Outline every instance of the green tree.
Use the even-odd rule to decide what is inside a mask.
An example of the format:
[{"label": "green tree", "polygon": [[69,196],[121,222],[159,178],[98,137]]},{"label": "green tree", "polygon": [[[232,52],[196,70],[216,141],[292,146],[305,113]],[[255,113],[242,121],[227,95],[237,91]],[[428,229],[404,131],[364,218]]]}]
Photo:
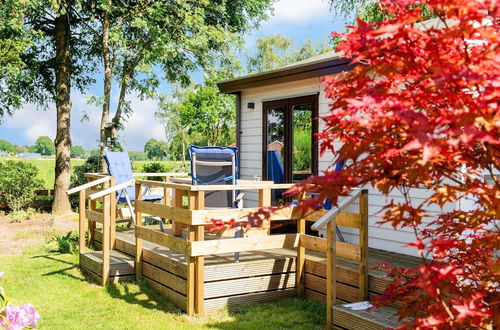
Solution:
[{"label": "green tree", "polygon": [[71,114],[71,87],[75,86],[82,91],[92,80],[91,75],[96,67],[91,59],[89,31],[87,27],[94,18],[84,11],[83,0],[62,0],[58,1],[40,0],[9,0],[3,2],[0,11],[0,36],[1,52],[6,51],[10,54],[6,62],[0,61],[0,85],[2,89],[0,96],[0,115],[9,114],[26,103],[33,103],[45,109],[54,101],[57,113],[55,147],[56,151],[53,212],[61,214],[72,210],[66,193],[70,183],[70,162],[71,140],[70,132]]},{"label": "green tree", "polygon": [[47,136],[40,136],[36,141],[34,146],[37,153],[40,153],[41,155],[48,156],[54,155],[55,151],[55,149],[54,142]]},{"label": "green tree", "polygon": [[24,206],[34,200],[36,196],[36,191],[42,187],[42,182],[37,178],[38,170],[35,165],[28,162],[18,161],[10,161],[0,162],[0,173],[3,173],[0,177],[0,190],[2,194],[0,198],[5,201],[11,210],[15,212],[20,210]]},{"label": "green tree", "polygon": [[0,152],[12,153],[16,151],[16,146],[8,141],[1,139],[0,140]]},{"label": "green tree", "polygon": [[17,154],[21,153],[25,153],[28,152],[28,147],[26,146],[17,145],[15,149],[15,153]]},{"label": "green tree", "polygon": [[76,158],[83,158],[86,154],[86,152],[83,146],[72,146],[71,153],[71,157]]},{"label": "green tree", "polygon": [[331,50],[332,46],[327,41],[319,42],[315,42],[309,39],[300,45],[296,45],[293,39],[290,39],[278,34],[279,35],[272,35],[260,38],[257,38],[256,51],[247,55],[247,60],[248,72],[255,73],[272,70],[294,63]]},{"label": "green tree", "polygon": [[[103,66],[103,93],[101,97],[93,96],[88,99],[94,103],[102,106],[100,133],[102,155],[107,145],[116,143],[118,133],[123,127],[123,122],[133,110],[125,97],[133,91],[142,98],[156,98],[161,77],[170,82],[178,82],[185,86],[190,83],[189,74],[196,69],[209,67],[222,56],[228,56],[230,46],[239,41],[241,36],[267,16],[273,0],[208,1],[190,0],[176,0],[162,1],[158,0],[129,2],[125,7],[122,2],[110,0],[92,2],[87,6],[97,19],[96,24],[90,27],[93,32],[94,54],[102,59]],[[112,83],[117,83],[119,95],[113,117],[110,117]]]},{"label": "green tree", "polygon": [[156,159],[157,160],[163,160],[163,158],[167,156],[168,150],[168,146],[167,142],[163,141],[160,141],[153,138],[150,138],[146,143],[144,147],[144,151],[149,159],[152,160]]}]

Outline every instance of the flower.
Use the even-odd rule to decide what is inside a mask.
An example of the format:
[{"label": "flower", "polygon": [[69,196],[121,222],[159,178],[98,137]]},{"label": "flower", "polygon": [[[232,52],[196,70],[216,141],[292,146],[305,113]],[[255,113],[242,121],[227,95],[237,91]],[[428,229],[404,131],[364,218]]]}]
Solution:
[{"label": "flower", "polygon": [[9,325],[4,321],[0,317],[0,323],[5,329],[10,330],[18,330],[23,329],[27,327],[35,328],[37,322],[41,319],[38,313],[31,304],[25,304],[21,306],[14,306],[10,304],[4,309],[5,316],[9,324]]}]

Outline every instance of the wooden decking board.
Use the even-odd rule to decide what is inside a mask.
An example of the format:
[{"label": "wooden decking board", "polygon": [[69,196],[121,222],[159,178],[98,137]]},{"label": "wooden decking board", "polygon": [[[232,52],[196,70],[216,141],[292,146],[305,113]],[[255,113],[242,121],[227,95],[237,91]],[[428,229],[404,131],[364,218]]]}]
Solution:
[{"label": "wooden decking board", "polygon": [[205,266],[205,282],[217,281],[257,276],[273,274],[277,274],[295,272],[295,259],[290,257],[286,257],[283,259],[266,259],[251,261],[244,261],[236,263],[229,263],[217,264],[209,266]]},{"label": "wooden decking board", "polygon": [[[337,297],[346,301],[354,302],[359,300],[359,288],[351,286],[338,282],[336,283]],[[326,279],[315,275],[305,273],[305,287],[312,290],[322,293],[326,294]]]},{"label": "wooden decking board", "polygon": [[295,288],[289,288],[287,289],[270,291],[255,293],[245,294],[232,296],[228,296],[219,298],[205,299],[205,310],[208,312],[225,308],[229,308],[237,306],[260,303],[270,302],[294,296],[295,294]]},{"label": "wooden decking board", "polygon": [[[83,274],[88,277],[93,281],[101,286],[102,278],[100,275],[98,275],[89,269],[82,266],[81,268],[80,268]],[[132,275],[117,275],[115,276],[110,276],[109,281],[109,283],[113,283],[126,282],[132,281],[135,277]]]},{"label": "wooden decking board", "polygon": [[355,311],[341,305],[337,305],[333,307],[332,318],[332,324],[349,329],[371,329],[375,330],[393,328],[399,325],[399,323],[395,309],[388,307],[378,308],[370,310],[365,310]]},{"label": "wooden decking board", "polygon": [[[123,276],[130,275],[134,274],[134,261],[129,257],[116,251],[111,251],[110,256],[110,276]],[[93,252],[89,252],[81,253],[80,258],[81,266],[91,271],[100,277],[102,273],[102,253],[98,251]]]},{"label": "wooden decking board", "polygon": [[280,289],[293,288],[295,287],[295,273],[287,273],[283,274],[253,277],[205,283],[205,291],[204,295],[206,299],[258,292],[269,291]]},{"label": "wooden decking board", "polygon": [[181,310],[186,311],[186,305],[187,301],[186,296],[182,295],[179,293],[153,280],[146,277],[144,277],[144,278],[150,287],[159,292],[163,295],[169,300],[176,306],[181,309]]},{"label": "wooden decking board", "polygon": [[181,278],[155,266],[145,262],[143,264],[143,270],[142,275],[154,280],[159,283],[163,285],[184,295],[186,294],[187,283],[185,278]]}]

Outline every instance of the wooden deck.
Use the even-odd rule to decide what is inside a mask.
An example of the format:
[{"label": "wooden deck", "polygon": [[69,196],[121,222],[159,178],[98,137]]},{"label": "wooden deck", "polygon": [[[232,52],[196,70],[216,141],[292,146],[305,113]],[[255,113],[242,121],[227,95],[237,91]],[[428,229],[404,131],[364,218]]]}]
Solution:
[{"label": "wooden deck", "polygon": [[[206,312],[233,306],[270,301],[295,295],[295,273],[296,251],[291,249],[275,249],[262,251],[241,252],[239,262],[234,262],[234,253],[205,256],[204,297]],[[187,263],[186,256],[153,243],[144,242],[143,276],[150,285],[168,298],[182,310],[186,310],[187,278]],[[307,298],[324,303],[326,299],[326,267],[325,254],[307,250],[305,266],[305,294]],[[419,263],[417,258],[369,248],[369,290],[370,296],[381,294],[388,280],[383,277],[384,273],[373,269],[377,263],[386,261],[403,266],[412,267]],[[358,274],[358,264],[354,261],[339,257],[337,263],[337,304],[359,301]],[[133,230],[117,232],[116,250],[128,258],[132,258],[135,253],[135,239]],[[97,229],[94,235],[96,248],[100,248],[102,233]],[[335,316],[342,320],[351,310],[334,310]],[[206,233],[205,240],[217,239],[215,235]]]}]

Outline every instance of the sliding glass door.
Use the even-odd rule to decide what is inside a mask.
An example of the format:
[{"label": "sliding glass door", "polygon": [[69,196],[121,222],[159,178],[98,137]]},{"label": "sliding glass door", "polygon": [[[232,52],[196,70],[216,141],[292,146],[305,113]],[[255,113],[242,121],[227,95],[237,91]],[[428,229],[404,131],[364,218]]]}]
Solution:
[{"label": "sliding glass door", "polygon": [[277,182],[291,183],[299,181],[317,172],[317,163],[318,151],[316,137],[318,126],[317,120],[318,114],[318,94],[314,95],[264,102],[263,107],[263,178]]}]

